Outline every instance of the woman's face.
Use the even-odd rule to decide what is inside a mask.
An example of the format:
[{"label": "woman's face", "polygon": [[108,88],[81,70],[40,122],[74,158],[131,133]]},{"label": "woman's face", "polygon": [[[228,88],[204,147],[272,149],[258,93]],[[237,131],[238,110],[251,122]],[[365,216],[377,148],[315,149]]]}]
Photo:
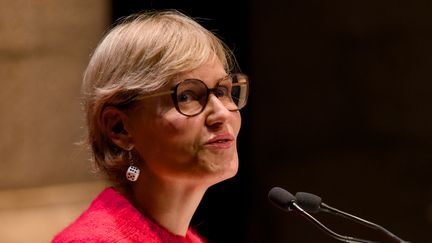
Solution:
[{"label": "woman's face", "polygon": [[[142,174],[148,173],[152,176],[174,181],[182,180],[186,181],[213,184],[236,175],[238,167],[238,159],[236,143],[236,139],[240,129],[241,119],[239,111],[229,111],[212,93],[204,110],[198,115],[191,117],[184,116],[177,111],[169,95],[147,99],[129,114],[130,118],[131,132],[136,149],[140,155],[143,162],[139,165]],[[210,88],[215,87],[218,82],[227,75],[220,61],[216,59],[206,63],[193,71],[179,75],[175,82],[182,81],[186,79],[200,79]]]}]

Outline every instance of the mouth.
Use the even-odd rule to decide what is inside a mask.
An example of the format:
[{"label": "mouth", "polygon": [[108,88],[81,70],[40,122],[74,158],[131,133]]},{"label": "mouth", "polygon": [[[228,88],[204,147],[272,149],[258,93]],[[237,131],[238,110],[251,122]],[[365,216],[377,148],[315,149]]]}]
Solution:
[{"label": "mouth", "polygon": [[223,134],[217,135],[208,140],[205,144],[205,145],[210,146],[221,149],[227,149],[231,147],[234,144],[235,140],[234,136],[228,133]]}]

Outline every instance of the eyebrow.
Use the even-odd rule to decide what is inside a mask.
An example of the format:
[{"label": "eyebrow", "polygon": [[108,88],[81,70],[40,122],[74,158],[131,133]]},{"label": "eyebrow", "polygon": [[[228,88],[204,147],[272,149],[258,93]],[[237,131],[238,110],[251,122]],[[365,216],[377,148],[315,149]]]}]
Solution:
[{"label": "eyebrow", "polygon": [[[173,86],[171,88],[175,87],[175,86],[184,81],[189,80],[198,80],[203,82],[203,84],[205,80],[204,80],[197,78],[187,78],[182,80],[176,81],[175,81]],[[228,73],[230,74],[227,74],[221,78],[217,79],[215,84],[219,84],[222,81],[230,76],[232,74]],[[206,85],[209,89],[211,87],[209,87]],[[212,88],[214,88],[213,86]]]}]

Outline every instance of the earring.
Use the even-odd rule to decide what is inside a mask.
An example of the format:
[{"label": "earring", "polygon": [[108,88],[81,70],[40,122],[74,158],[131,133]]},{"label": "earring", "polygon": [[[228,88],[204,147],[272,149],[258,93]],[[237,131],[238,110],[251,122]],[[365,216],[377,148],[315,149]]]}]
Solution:
[{"label": "earring", "polygon": [[133,165],[134,159],[133,161],[132,154],[131,150],[129,150],[128,153],[128,159],[130,163],[130,165],[127,170],[126,175],[127,180],[134,182],[135,181],[138,179],[140,173],[140,169],[137,167]]}]

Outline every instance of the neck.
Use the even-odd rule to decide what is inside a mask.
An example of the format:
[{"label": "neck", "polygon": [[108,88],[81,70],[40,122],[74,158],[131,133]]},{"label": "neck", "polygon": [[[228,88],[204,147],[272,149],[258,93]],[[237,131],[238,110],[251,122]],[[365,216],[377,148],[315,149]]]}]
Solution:
[{"label": "neck", "polygon": [[140,177],[138,181],[134,182],[132,189],[133,193],[132,197],[136,207],[144,214],[152,219],[172,233],[176,235],[185,236],[189,227],[191,219],[199,204],[207,188],[203,186],[191,185],[185,182],[172,181],[157,177],[156,175],[141,171]]}]

